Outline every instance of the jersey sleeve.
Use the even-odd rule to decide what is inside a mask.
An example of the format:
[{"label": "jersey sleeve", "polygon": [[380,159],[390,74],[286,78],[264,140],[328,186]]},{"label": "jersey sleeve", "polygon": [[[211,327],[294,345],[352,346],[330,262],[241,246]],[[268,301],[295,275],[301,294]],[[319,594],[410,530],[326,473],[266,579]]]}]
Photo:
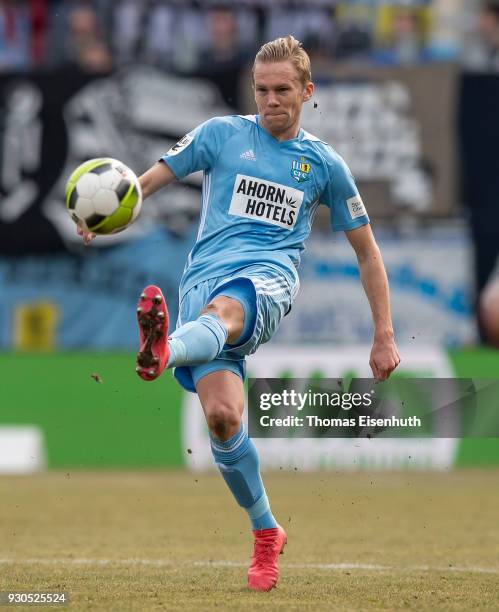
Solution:
[{"label": "jersey sleeve", "polygon": [[178,142],[161,158],[171,169],[177,178],[181,179],[194,172],[202,170],[209,170],[214,164],[218,156],[223,141],[225,136],[225,125],[222,118],[216,117],[203,123],[187,134]]},{"label": "jersey sleeve", "polygon": [[333,231],[348,231],[367,224],[369,220],[366,210],[352,174],[346,163],[338,154],[331,152],[327,159],[328,171],[328,180],[324,190],[319,201],[329,207],[330,211],[332,227]]}]

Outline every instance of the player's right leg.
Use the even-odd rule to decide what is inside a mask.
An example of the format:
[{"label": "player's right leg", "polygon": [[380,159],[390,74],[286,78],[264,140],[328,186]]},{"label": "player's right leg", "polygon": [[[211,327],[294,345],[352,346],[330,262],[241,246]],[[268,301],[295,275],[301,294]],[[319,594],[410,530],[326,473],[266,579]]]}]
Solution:
[{"label": "player's right leg", "polygon": [[230,343],[238,339],[244,327],[244,310],[238,300],[222,295],[216,296],[201,310],[203,303],[199,305],[200,314],[197,319],[180,326],[171,336],[167,338],[169,318],[166,301],[160,289],[155,286],[147,286],[141,294],[137,309],[137,318],[139,327],[141,346],[138,354],[136,371],[142,379],[148,381],[156,379],[166,367],[187,366],[211,362],[223,349],[226,342]]},{"label": "player's right leg", "polygon": [[137,363],[136,370],[140,377],[146,380],[153,380],[165,369],[170,354],[167,337],[169,322],[169,315],[166,301],[161,291],[158,287],[152,285],[145,288],[142,293],[137,306],[137,319],[140,337],[140,349],[137,355]]}]

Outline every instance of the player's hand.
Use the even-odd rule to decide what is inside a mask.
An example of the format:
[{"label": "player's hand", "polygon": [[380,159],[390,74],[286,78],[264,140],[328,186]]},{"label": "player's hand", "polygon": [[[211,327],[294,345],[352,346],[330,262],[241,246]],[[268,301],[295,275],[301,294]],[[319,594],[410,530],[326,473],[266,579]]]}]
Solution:
[{"label": "player's hand", "polygon": [[401,360],[394,339],[380,340],[374,339],[369,362],[374,376],[378,381],[386,380],[399,364]]},{"label": "player's hand", "polygon": [[95,237],[96,235],[90,232],[88,232],[82,229],[78,223],[77,225],[77,232],[80,237],[81,235],[85,246],[88,246]]}]

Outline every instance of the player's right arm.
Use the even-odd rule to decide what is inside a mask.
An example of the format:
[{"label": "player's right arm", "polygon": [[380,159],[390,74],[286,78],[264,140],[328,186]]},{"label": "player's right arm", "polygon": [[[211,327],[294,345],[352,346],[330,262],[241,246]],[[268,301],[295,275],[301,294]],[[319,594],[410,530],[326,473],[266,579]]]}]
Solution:
[{"label": "player's right arm", "polygon": [[[143,200],[162,188],[174,181],[176,177],[168,165],[162,161],[157,162],[143,174],[139,178],[142,195]],[[95,234],[85,231],[77,224],[77,232],[82,238],[85,245],[88,245],[95,238]]]},{"label": "player's right arm", "polygon": [[166,186],[175,180],[176,180],[176,177],[168,165],[163,160],[155,163],[152,167],[139,177],[139,182],[141,187],[143,200],[145,199],[157,191],[161,188]]},{"label": "player's right arm", "polygon": [[[147,198],[161,188],[177,179],[181,179],[193,172],[210,168],[217,157],[219,150],[228,133],[233,131],[230,122],[223,118],[214,118],[202,124],[186,135],[178,142],[157,162],[139,178],[143,199]],[[87,246],[96,235],[84,231],[78,227],[78,232],[83,238],[84,242]]]},{"label": "player's right arm", "polygon": [[166,186],[177,179],[182,179],[193,172],[210,168],[218,153],[218,146],[223,139],[223,135],[220,130],[220,121],[217,117],[202,124],[186,135],[178,142],[157,162],[147,171],[139,177],[142,193],[144,199],[151,195],[161,188]]}]

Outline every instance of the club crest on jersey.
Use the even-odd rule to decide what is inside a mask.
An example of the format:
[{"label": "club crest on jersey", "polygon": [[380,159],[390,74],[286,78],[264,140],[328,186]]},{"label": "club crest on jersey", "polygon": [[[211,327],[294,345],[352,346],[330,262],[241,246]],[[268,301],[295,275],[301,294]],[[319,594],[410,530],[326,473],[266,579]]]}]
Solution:
[{"label": "club crest on jersey", "polygon": [[296,161],[296,160],[292,162],[291,175],[296,181],[300,183],[309,180],[310,176],[311,168],[311,164],[305,162],[305,158],[301,156],[300,161]]}]

